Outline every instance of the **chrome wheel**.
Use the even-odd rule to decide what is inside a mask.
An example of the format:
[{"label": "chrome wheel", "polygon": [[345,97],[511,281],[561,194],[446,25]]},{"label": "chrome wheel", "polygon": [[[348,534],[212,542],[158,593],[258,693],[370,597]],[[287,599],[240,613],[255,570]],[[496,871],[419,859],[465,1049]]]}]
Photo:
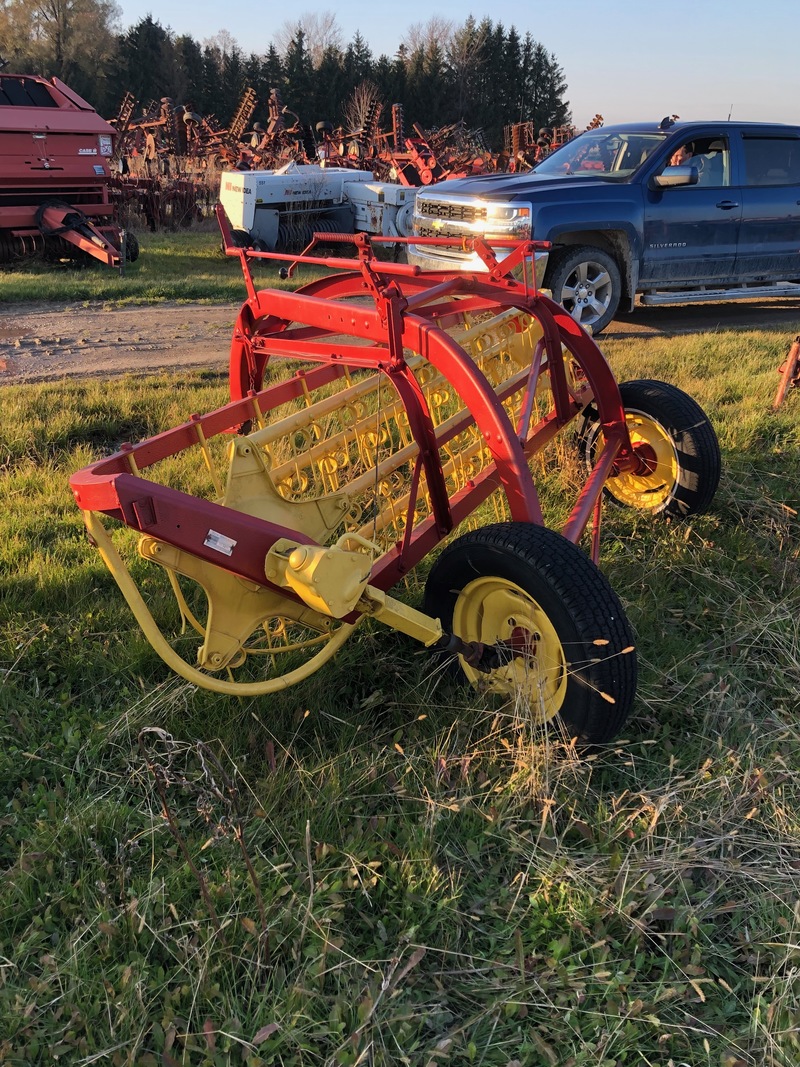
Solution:
[{"label": "chrome wheel", "polygon": [[556,257],[549,273],[549,284],[554,297],[579,324],[597,334],[612,320],[619,304],[621,293],[621,283],[619,270],[612,257],[598,248],[580,247],[570,250],[566,250]]}]

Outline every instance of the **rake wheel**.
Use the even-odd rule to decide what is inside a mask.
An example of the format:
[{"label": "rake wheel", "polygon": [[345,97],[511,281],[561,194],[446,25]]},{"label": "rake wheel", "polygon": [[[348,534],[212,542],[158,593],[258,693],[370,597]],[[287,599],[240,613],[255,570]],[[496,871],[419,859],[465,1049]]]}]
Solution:
[{"label": "rake wheel", "polygon": [[635,694],[636,662],[632,636],[622,606],[602,573],[578,547],[548,528],[526,523],[511,522],[487,526],[462,536],[445,549],[433,567],[426,586],[424,610],[465,641],[491,645],[501,641],[509,650],[508,662],[487,675],[459,660],[470,683],[529,704],[534,718],[543,723],[558,720],[571,735],[593,744],[611,740],[627,719]]}]

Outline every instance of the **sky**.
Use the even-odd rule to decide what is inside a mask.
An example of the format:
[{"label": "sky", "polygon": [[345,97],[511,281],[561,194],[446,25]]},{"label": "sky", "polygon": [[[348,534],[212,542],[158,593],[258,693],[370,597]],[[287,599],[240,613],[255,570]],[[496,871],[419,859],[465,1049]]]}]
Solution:
[{"label": "sky", "polygon": [[551,0],[546,5],[497,0],[469,8],[460,0],[405,0],[391,5],[370,0],[298,1],[291,6],[240,0],[157,0],[118,0],[124,29],[150,14],[164,27],[202,41],[226,29],[246,54],[265,52],[279,26],[308,12],[335,12],[345,46],[359,30],[375,55],[394,55],[408,27],[436,15],[461,25],[470,13],[479,21],[486,15],[508,28],[513,25],[522,37],[527,31],[556,56],[568,84],[567,96],[575,125],[582,129],[599,112],[607,123],[660,119],[670,113],[685,119],[733,119],[800,124],[800,65],[796,56],[800,31],[800,0],[614,0]]}]

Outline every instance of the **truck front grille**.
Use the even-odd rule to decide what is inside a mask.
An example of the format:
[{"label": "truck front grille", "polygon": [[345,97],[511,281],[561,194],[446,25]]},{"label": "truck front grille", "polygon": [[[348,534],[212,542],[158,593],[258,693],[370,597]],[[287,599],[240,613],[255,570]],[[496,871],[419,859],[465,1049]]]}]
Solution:
[{"label": "truck front grille", "polygon": [[418,210],[420,215],[431,218],[470,223],[485,221],[487,216],[486,207],[457,202],[437,201],[424,200],[419,202]]},{"label": "truck front grille", "polygon": [[423,223],[418,222],[415,228],[415,235],[421,237],[441,237],[442,233],[441,229],[437,229],[432,226],[427,226]]}]

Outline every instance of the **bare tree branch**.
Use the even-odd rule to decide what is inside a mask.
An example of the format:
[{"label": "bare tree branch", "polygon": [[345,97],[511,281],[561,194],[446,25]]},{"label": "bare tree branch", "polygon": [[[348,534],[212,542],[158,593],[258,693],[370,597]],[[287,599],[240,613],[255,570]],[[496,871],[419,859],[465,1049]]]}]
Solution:
[{"label": "bare tree branch", "polygon": [[342,49],[343,37],[335,12],[329,11],[310,11],[302,14],[296,19],[285,21],[274,34],[274,44],[281,56],[285,56],[292,41],[301,29],[304,35],[306,48],[315,69],[319,67],[324,53],[328,48]]},{"label": "bare tree branch", "polygon": [[402,41],[410,52],[421,51],[427,54],[435,47],[446,53],[450,49],[452,39],[456,31],[455,22],[434,14],[428,21],[415,23],[408,27]]}]

